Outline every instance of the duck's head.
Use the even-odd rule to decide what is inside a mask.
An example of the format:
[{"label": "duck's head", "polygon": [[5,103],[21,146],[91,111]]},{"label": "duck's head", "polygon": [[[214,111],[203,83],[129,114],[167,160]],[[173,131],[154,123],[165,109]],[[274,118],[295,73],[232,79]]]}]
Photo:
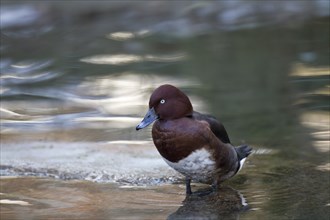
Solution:
[{"label": "duck's head", "polygon": [[180,118],[188,116],[191,116],[193,112],[193,108],[191,103],[188,97],[180,90],[174,86],[166,84],[157,88],[152,94],[149,101],[149,109],[143,120],[141,122],[135,129],[138,130],[145,128],[153,122],[158,119],[163,120],[171,120]]}]

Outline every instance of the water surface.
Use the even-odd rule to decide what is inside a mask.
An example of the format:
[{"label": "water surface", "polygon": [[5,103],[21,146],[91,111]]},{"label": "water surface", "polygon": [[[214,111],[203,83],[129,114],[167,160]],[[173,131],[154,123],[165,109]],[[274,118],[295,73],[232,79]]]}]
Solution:
[{"label": "water surface", "polygon": [[[207,219],[329,219],[330,204],[329,80],[329,4],[325,0],[313,3],[292,1],[260,3],[252,1],[243,4],[222,2],[167,3],[125,2],[98,3],[78,2],[32,2],[28,3],[5,1],[1,6],[1,89],[1,126],[0,197],[1,219]],[[234,145],[246,143],[255,149],[238,175],[225,183],[218,192],[210,192],[208,186],[193,183],[194,195],[186,198],[183,177],[167,166],[154,147],[151,139],[150,128],[137,132],[135,128],[145,114],[150,94],[158,86],[167,83],[176,85],[189,95],[196,111],[213,114],[224,123]]]}]

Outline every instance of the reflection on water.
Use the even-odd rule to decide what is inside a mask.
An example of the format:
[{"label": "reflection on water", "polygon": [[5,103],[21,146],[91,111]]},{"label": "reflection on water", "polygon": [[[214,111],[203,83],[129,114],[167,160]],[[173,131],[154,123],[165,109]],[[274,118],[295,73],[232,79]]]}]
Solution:
[{"label": "reflection on water", "polygon": [[165,62],[171,62],[180,61],[185,59],[185,55],[183,54],[163,55],[159,56],[153,55],[147,55],[143,56],[124,54],[121,54],[117,55],[96,55],[80,59],[83,62],[94,64],[98,64],[119,65],[124,65],[146,61]]},{"label": "reflection on water", "polygon": [[132,40],[130,39],[145,37],[151,34],[149,30],[141,30],[137,32],[116,32],[108,34],[107,36],[109,39],[121,41]]},{"label": "reflection on water", "polygon": [[[29,132],[55,131],[64,127],[69,129],[78,128],[94,129],[113,128],[132,128],[141,120],[141,116],[146,108],[146,102],[149,98],[150,93],[153,89],[161,84],[166,83],[178,85],[182,88],[186,86],[193,87],[198,84],[191,80],[186,80],[170,77],[155,76],[151,78],[145,75],[130,73],[124,73],[113,76],[105,77],[95,77],[89,76],[78,85],[69,85],[59,90],[51,85],[43,86],[35,85],[31,86],[27,89],[14,87],[13,83],[3,84],[3,89],[7,91],[1,94],[3,98],[1,108],[2,117],[1,126],[3,134],[11,134],[22,130]],[[203,109],[203,103],[198,97],[192,96],[196,109]],[[10,100],[14,95],[18,96],[30,96],[26,100],[25,97],[16,101]],[[30,84],[31,77],[27,77],[27,81],[23,84]],[[33,126],[33,131],[28,127]]]},{"label": "reflection on water", "polygon": [[229,187],[222,187],[215,192],[209,190],[202,189],[198,191],[192,195],[187,197],[183,202],[183,206],[170,215],[169,215],[168,219],[224,219],[239,219],[239,213],[248,210],[248,204],[245,199],[241,193]]},{"label": "reflection on water", "polygon": [[[44,179],[26,178],[1,178],[1,189],[5,189],[5,193],[0,194],[1,208],[1,216],[5,219],[43,219],[47,218],[74,219],[130,219],[134,216],[138,216],[139,219],[162,219],[170,213],[175,211],[179,206],[185,195],[180,195],[180,188],[176,186],[172,187],[165,185],[158,188],[120,188],[115,184],[94,184],[90,182],[74,181],[57,181]],[[20,201],[19,203],[13,201]]]},{"label": "reflection on water", "polygon": [[[1,219],[43,219],[47,218],[88,219],[192,219],[196,218],[263,219],[329,219],[329,183],[329,143],[329,4],[324,1],[305,2],[297,1],[269,1],[265,3],[248,1],[188,2],[113,2],[92,3],[48,2],[17,3],[8,1],[1,5],[0,87],[1,101],[0,112],[1,116],[0,193]],[[235,145],[248,142],[255,150],[238,176],[225,183],[219,192],[208,193],[206,186],[194,185],[201,188],[198,193],[185,198],[183,177],[168,167],[158,154],[151,140],[150,128],[137,133],[134,128],[146,111],[149,97],[154,88],[166,83],[174,84],[190,96],[195,110],[213,114],[224,123]]]},{"label": "reflection on water", "polygon": [[[176,185],[164,185],[157,187],[119,187],[115,184],[102,184],[96,185],[90,182],[76,181],[63,182],[29,177],[30,178],[2,178],[0,183],[5,192],[0,194],[0,203],[2,206],[2,216],[8,219],[19,219],[23,217],[22,213],[30,213],[24,215],[24,219],[47,218],[71,218],[87,219],[91,218],[100,219],[124,219],[131,218],[131,213],[134,213],[142,219],[164,219],[167,215],[169,219],[217,219],[222,218],[235,219],[239,218],[239,213],[249,210],[245,199],[241,193],[229,187],[221,187],[218,192],[213,192],[208,189],[202,188],[192,195],[187,197],[182,193],[183,188]],[[11,212],[12,208],[17,212]]]}]

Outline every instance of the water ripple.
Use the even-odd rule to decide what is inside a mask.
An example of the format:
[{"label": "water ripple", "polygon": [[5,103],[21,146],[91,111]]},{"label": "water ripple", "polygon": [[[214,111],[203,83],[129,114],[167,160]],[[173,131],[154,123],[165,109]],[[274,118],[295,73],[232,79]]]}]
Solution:
[{"label": "water ripple", "polygon": [[109,55],[111,54],[99,55],[94,55],[80,59],[81,63],[82,62],[93,64],[98,64],[119,65],[124,65],[143,62],[145,61],[160,62],[176,62],[181,61],[186,59],[186,55],[183,53],[175,53],[177,54],[163,55],[141,55],[123,54]]}]

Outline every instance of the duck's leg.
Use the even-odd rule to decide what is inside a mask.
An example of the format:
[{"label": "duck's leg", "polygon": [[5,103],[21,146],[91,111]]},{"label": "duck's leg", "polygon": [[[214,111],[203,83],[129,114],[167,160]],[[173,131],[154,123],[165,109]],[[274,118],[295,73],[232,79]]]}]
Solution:
[{"label": "duck's leg", "polygon": [[188,195],[192,194],[191,187],[190,182],[191,184],[191,179],[187,177],[186,178],[186,194]]}]

